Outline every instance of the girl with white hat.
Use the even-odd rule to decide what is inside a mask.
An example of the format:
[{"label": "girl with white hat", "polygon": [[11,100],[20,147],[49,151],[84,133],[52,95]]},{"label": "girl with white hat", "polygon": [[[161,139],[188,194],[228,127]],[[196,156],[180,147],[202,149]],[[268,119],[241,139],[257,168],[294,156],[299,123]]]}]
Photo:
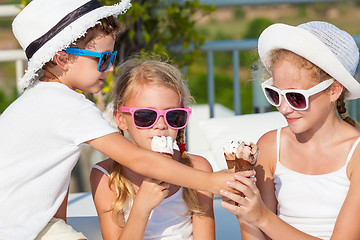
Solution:
[{"label": "girl with white hat", "polygon": [[101,113],[95,105],[75,90],[91,93],[99,92],[108,73],[113,71],[115,33],[120,29],[114,16],[124,13],[130,5],[129,0],[125,0],[112,6],[103,6],[96,0],[33,0],[18,14],[13,23],[13,32],[28,57],[28,68],[20,83],[25,92],[7,108],[0,118],[0,239],[73,239],[86,238],[81,234],[76,232],[61,219],[66,220],[66,211],[67,194],[71,171],[78,160],[83,145],[87,143],[123,165],[141,174],[174,184],[217,193],[227,180],[234,179],[233,174],[204,172],[191,168],[151,151],[139,148],[127,140],[104,120]]},{"label": "girl with white hat", "polygon": [[353,38],[347,33],[328,23],[315,21],[302,24],[296,27],[283,24],[274,24],[264,30],[259,39],[258,48],[260,59],[272,77],[261,85],[269,102],[281,112],[288,122],[288,126],[265,134],[258,142],[261,153],[256,168],[256,186],[248,179],[240,175],[236,176],[237,181],[229,182],[229,186],[243,193],[246,197],[223,190],[221,194],[239,203],[235,206],[223,201],[223,206],[238,216],[243,239],[360,239],[360,197],[360,148],[359,144],[360,136],[356,122],[347,115],[344,99],[355,99],[360,97],[360,85],[354,77],[359,59],[359,51]]}]

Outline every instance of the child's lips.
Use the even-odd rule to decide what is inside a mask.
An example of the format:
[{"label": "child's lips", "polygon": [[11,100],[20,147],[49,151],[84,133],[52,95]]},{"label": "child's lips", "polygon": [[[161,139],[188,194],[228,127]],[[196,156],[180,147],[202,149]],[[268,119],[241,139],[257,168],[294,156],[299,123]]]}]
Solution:
[{"label": "child's lips", "polygon": [[286,118],[286,119],[288,123],[292,123],[296,122],[299,118]]}]

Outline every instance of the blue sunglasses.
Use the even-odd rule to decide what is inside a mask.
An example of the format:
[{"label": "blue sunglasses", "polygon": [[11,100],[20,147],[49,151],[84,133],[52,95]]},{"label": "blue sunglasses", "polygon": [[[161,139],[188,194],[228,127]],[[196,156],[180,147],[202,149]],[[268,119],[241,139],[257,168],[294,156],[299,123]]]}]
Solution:
[{"label": "blue sunglasses", "polygon": [[117,51],[111,52],[103,52],[101,53],[83,49],[75,48],[67,48],[63,50],[63,51],[69,54],[85,56],[95,57],[99,58],[97,70],[100,72],[103,72],[107,70],[111,63],[112,65],[117,53]]}]

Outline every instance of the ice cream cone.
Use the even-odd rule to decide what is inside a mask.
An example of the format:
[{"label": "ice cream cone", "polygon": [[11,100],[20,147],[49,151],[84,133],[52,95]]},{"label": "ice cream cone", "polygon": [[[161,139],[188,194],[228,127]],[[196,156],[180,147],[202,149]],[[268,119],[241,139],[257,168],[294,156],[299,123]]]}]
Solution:
[{"label": "ice cream cone", "polygon": [[173,155],[165,153],[162,153],[162,155],[166,157],[171,158],[173,157]]},{"label": "ice cream cone", "polygon": [[228,169],[232,169],[235,168],[235,172],[253,170],[257,161],[258,156],[259,154],[259,150],[256,144],[253,143],[247,144],[243,142],[237,141],[230,141],[232,142],[226,144],[224,147],[224,155],[227,163]]}]

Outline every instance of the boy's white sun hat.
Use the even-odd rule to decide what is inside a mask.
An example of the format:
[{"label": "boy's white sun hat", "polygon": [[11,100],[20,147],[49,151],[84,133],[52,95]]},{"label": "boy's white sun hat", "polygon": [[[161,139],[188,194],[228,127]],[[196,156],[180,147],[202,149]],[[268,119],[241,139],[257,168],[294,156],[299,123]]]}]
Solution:
[{"label": "boy's white sun hat", "polygon": [[19,84],[22,90],[30,86],[41,77],[41,69],[45,63],[51,60],[56,53],[66,48],[77,39],[85,35],[88,29],[100,23],[100,19],[125,13],[127,9],[131,6],[130,0],[122,0],[121,2],[111,6],[104,6],[96,0],[32,0],[16,17],[12,24],[13,32],[16,38],[27,55],[28,61],[28,67],[23,77],[19,80]]},{"label": "boy's white sun hat", "polygon": [[277,49],[286,49],[295,53],[303,57],[319,67],[343,85],[348,90],[348,94],[344,97],[349,100],[352,99],[360,98],[360,84],[354,77],[359,61],[359,50],[353,37],[346,32],[327,22],[313,21],[296,26],[296,27],[280,23],[274,24],[265,29],[259,37],[258,46],[258,52],[262,62],[270,73],[268,59],[272,50]]}]

